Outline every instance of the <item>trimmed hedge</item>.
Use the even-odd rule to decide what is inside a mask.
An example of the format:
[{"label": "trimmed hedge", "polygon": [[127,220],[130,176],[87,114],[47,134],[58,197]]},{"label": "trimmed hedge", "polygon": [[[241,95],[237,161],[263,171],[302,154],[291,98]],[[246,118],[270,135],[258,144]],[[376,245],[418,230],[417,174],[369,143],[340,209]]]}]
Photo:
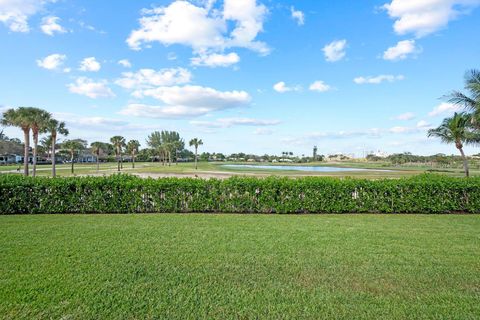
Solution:
[{"label": "trimmed hedge", "polygon": [[210,179],[211,180],[181,178],[144,179],[126,175],[115,175],[108,177],[48,178],[26,178],[15,175],[0,175],[0,214],[65,213],[176,213],[199,212],[250,213],[453,213],[457,212],[480,213],[480,178],[461,179],[435,175],[423,175],[411,178],[374,180],[311,177],[295,179],[272,177],[263,179],[246,177],[236,177],[224,180]]}]

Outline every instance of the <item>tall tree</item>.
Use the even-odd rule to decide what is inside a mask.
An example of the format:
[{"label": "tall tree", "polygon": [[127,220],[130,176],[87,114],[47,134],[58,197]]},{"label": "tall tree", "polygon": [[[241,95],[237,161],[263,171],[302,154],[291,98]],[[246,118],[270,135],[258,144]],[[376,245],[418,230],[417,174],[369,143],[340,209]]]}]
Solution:
[{"label": "tall tree", "polygon": [[480,70],[473,69],[466,72],[465,77],[465,89],[468,93],[464,93],[459,91],[454,91],[446,96],[449,102],[462,107],[467,111],[472,113],[472,122],[478,130],[480,127]]},{"label": "tall tree", "polygon": [[127,152],[131,155],[132,159],[132,168],[135,168],[135,162],[136,154],[138,153],[140,145],[139,141],[135,140],[130,140],[127,144]]},{"label": "tall tree", "polygon": [[56,147],[58,135],[68,136],[69,132],[66,128],[65,123],[54,119],[50,119],[46,127],[46,129],[50,134],[51,159],[52,165],[52,177],[56,177]]},{"label": "tall tree", "polygon": [[195,168],[197,171],[198,167],[197,165],[198,159],[198,147],[204,144],[202,140],[197,138],[194,138],[190,140],[189,144],[190,146],[194,146],[195,150]]},{"label": "tall tree", "polygon": [[2,125],[19,127],[23,131],[24,135],[24,175],[27,176],[29,175],[29,163],[30,141],[30,134],[32,119],[31,113],[28,107],[20,107],[16,109],[9,109],[3,113],[1,121]]},{"label": "tall tree", "polygon": [[115,154],[117,161],[117,170],[120,171],[122,166],[121,164],[122,160],[122,151],[126,144],[125,143],[125,138],[121,136],[115,136],[110,139],[110,141],[115,149]]},{"label": "tall tree", "polygon": [[75,139],[73,140],[67,140],[62,143],[62,148],[67,151],[70,155],[71,167],[71,173],[74,174],[74,165],[75,155],[77,155],[83,150],[86,148],[87,142],[84,140],[79,139]]},{"label": "tall tree", "polygon": [[451,144],[453,143],[460,152],[463,162],[464,169],[466,177],[469,177],[469,170],[468,161],[463,149],[463,146],[469,144],[476,144],[480,143],[480,139],[479,134],[472,131],[470,126],[471,124],[471,117],[464,113],[455,113],[453,117],[444,119],[442,123],[439,127],[428,131],[428,136],[433,137],[440,138],[443,143]]},{"label": "tall tree", "polygon": [[159,156],[159,161],[161,161],[163,153],[162,146],[162,137],[160,132],[159,131],[155,131],[148,136],[146,141],[148,146],[152,148]]},{"label": "tall tree", "polygon": [[97,173],[99,170],[99,160],[100,152],[104,152],[108,150],[107,149],[105,145],[105,143],[96,141],[98,142],[95,142],[91,143],[92,152],[95,154],[96,158],[96,165]]},{"label": "tall tree", "polygon": [[37,156],[38,152],[38,148],[39,134],[41,133],[45,133],[47,130],[49,122],[51,119],[51,114],[44,110],[37,108],[28,108],[30,113],[31,121],[31,125],[33,140],[34,147],[33,148],[33,161],[32,166],[33,168],[32,172],[32,176],[36,177]]}]

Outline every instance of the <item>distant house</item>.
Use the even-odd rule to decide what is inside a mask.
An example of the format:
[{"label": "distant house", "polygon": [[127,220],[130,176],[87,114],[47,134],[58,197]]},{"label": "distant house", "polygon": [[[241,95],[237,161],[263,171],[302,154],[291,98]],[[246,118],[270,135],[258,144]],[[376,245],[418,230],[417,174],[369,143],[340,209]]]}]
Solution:
[{"label": "distant house", "polygon": [[0,165],[4,165],[13,164],[17,163],[17,156],[13,154],[7,154],[3,155],[0,155]]}]

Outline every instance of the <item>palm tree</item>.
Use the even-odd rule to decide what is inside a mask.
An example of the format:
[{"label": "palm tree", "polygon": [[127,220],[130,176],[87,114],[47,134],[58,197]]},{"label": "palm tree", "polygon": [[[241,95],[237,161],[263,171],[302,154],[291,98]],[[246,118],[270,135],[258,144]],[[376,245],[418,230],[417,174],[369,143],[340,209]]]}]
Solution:
[{"label": "palm tree", "polygon": [[31,121],[31,125],[33,140],[34,147],[33,148],[33,165],[32,176],[35,177],[36,175],[37,156],[38,152],[38,146],[39,134],[47,131],[48,124],[51,119],[51,114],[44,110],[37,108],[28,108],[30,113]]},{"label": "palm tree", "polygon": [[201,139],[195,138],[193,139],[191,139],[189,143],[190,146],[194,146],[195,150],[195,169],[197,170],[198,168],[197,164],[198,154],[198,147],[202,145],[203,145],[203,141]]},{"label": "palm tree", "polygon": [[86,141],[79,139],[75,139],[73,140],[67,140],[62,143],[62,148],[68,151],[70,155],[71,167],[71,173],[74,174],[74,157],[76,153],[78,153],[86,148]]},{"label": "palm tree", "polygon": [[105,143],[96,141],[98,142],[95,142],[91,143],[92,152],[96,155],[96,163],[97,173],[99,170],[99,156],[101,151],[106,151]]},{"label": "palm tree", "polygon": [[135,158],[137,153],[138,153],[140,145],[139,141],[135,140],[130,140],[127,144],[127,152],[129,152],[132,157],[132,168],[135,168]]},{"label": "palm tree", "polygon": [[115,153],[117,161],[118,166],[117,170],[120,171],[121,167],[122,155],[122,150],[125,146],[125,138],[121,136],[115,136],[110,139],[110,141],[115,149]]},{"label": "palm tree", "polygon": [[454,91],[446,96],[449,102],[462,107],[473,114],[472,121],[479,130],[480,128],[480,70],[473,69],[466,72],[465,77],[465,88],[468,92],[468,94],[465,94],[459,91]]},{"label": "palm tree", "polygon": [[2,125],[19,127],[23,131],[24,135],[24,175],[27,176],[29,175],[29,162],[30,140],[30,133],[32,120],[31,114],[28,107],[20,107],[16,109],[9,109],[3,113],[1,121]]},{"label": "palm tree", "polygon": [[56,177],[56,148],[57,138],[59,134],[65,136],[69,134],[68,128],[67,130],[64,122],[60,122],[54,119],[50,119],[46,127],[47,131],[50,132],[51,155],[52,169],[52,177]]},{"label": "palm tree", "polygon": [[428,131],[428,137],[435,137],[440,138],[443,143],[454,143],[461,155],[463,162],[464,169],[466,177],[469,177],[469,168],[467,159],[463,150],[463,146],[467,144],[478,144],[480,140],[479,134],[472,131],[470,127],[471,123],[471,117],[464,113],[455,113],[453,117],[444,119],[442,123],[439,127]]}]

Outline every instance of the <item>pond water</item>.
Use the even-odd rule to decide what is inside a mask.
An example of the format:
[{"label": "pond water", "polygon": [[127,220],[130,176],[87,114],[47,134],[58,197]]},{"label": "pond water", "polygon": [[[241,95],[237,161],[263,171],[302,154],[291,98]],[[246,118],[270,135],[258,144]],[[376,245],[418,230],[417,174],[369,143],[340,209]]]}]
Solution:
[{"label": "pond water", "polygon": [[358,168],[340,167],[318,166],[306,166],[284,165],[258,165],[240,164],[236,165],[233,164],[229,165],[223,165],[224,167],[233,168],[261,169],[274,170],[288,170],[293,171],[316,172],[341,172],[364,171],[378,171],[380,172],[389,171],[391,170],[371,169]]}]

